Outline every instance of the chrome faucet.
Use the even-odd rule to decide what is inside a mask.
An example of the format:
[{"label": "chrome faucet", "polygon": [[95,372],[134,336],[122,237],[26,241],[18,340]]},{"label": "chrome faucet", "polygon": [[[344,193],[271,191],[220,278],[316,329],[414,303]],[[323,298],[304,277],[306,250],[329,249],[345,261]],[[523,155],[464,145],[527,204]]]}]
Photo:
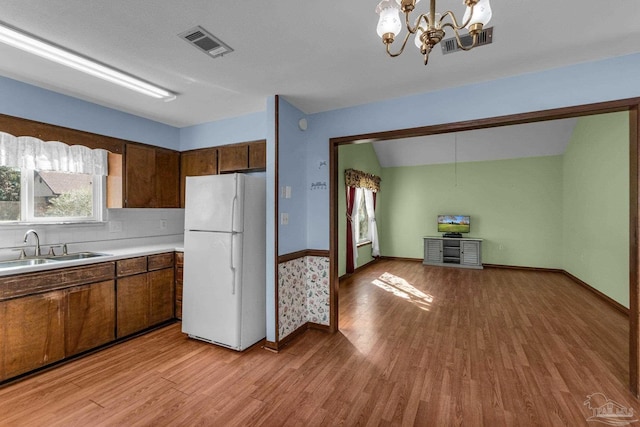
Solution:
[{"label": "chrome faucet", "polygon": [[24,238],[24,243],[27,243],[28,237],[31,233],[35,236],[36,242],[35,254],[33,255],[37,257],[42,255],[41,254],[41,250],[39,241],[39,237],[35,230],[31,229],[30,229],[25,233]]}]

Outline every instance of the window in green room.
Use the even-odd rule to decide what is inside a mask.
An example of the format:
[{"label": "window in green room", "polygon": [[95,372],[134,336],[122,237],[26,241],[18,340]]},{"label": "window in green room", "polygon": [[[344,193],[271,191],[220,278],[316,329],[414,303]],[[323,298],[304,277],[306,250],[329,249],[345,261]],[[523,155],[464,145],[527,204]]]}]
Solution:
[{"label": "window in green room", "polygon": [[364,193],[364,189],[358,188],[356,191],[360,192],[358,199],[358,221],[359,225],[358,230],[358,238],[357,243],[362,244],[370,242],[369,223],[369,217],[367,212],[365,198]]}]

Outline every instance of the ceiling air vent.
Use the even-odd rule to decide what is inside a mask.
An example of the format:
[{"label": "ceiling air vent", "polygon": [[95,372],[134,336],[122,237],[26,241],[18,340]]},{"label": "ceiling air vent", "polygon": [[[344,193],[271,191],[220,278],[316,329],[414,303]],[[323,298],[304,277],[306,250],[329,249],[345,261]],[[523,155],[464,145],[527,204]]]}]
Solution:
[{"label": "ceiling air vent", "polygon": [[[461,50],[456,41],[455,37],[442,40],[441,44],[442,48],[442,54],[448,54],[453,53]],[[482,30],[478,37],[478,42],[476,47],[492,43],[493,27],[489,27]],[[463,45],[468,46],[472,44],[473,40],[472,36],[468,34],[460,37],[461,41]]]},{"label": "ceiling air vent", "polygon": [[178,35],[190,44],[214,58],[233,51],[233,49],[201,27],[197,26]]}]

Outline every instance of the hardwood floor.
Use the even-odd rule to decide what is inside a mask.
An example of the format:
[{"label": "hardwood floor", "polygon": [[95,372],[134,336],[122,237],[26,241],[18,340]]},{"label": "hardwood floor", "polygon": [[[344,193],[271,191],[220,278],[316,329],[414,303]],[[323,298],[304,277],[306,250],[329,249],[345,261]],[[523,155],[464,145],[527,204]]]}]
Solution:
[{"label": "hardwood floor", "polygon": [[333,335],[311,329],[277,355],[257,346],[241,354],[185,338],[175,324],[0,389],[0,426],[125,426],[330,425],[508,426],[597,425],[586,420],[594,413],[584,404],[589,394],[598,393],[638,413],[639,403],[628,391],[628,319],[561,274],[498,269],[470,270],[424,266],[410,261],[380,261],[340,284],[340,332]]}]

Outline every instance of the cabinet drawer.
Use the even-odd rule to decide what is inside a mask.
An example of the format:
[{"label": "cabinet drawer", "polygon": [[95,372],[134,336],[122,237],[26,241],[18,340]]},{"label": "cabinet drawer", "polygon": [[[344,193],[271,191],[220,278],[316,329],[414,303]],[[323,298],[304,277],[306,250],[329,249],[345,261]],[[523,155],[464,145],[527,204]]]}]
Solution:
[{"label": "cabinet drawer", "polygon": [[183,266],[184,260],[184,253],[182,252],[176,252],[175,255],[175,260],[176,266]]},{"label": "cabinet drawer", "polygon": [[174,266],[174,253],[164,253],[162,254],[152,255],[148,256],[148,270],[151,271],[166,268],[170,268]]},{"label": "cabinet drawer", "polygon": [[143,273],[147,271],[147,257],[137,257],[128,259],[120,260],[116,262],[116,269],[118,277],[127,276],[135,274]]}]

